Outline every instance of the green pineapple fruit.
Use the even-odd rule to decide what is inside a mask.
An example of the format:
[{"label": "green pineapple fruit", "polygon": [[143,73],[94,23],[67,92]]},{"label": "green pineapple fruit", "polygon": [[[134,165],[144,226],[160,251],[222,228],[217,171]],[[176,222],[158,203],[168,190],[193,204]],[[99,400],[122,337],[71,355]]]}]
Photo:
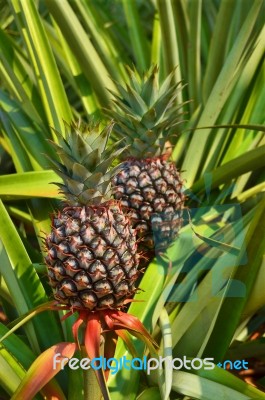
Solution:
[{"label": "green pineapple fruit", "polygon": [[66,202],[62,210],[53,215],[52,220],[51,232],[45,239],[47,252],[46,261],[48,269],[49,282],[54,291],[54,295],[58,302],[74,308],[94,311],[121,307],[126,299],[133,295],[136,290],[134,284],[138,276],[138,261],[136,233],[132,227],[129,217],[124,214],[118,201],[110,199],[111,180],[117,171],[117,167],[113,169],[109,168],[112,162],[123,150],[117,150],[118,143],[114,146],[106,148],[107,141],[112,128],[113,123],[101,131],[98,124],[83,126],[74,124],[66,127],[66,135],[65,140],[58,132],[59,145],[52,142],[62,163],[51,160],[55,170],[64,182],[58,185],[65,198]]},{"label": "green pineapple fruit", "polygon": [[129,147],[120,171],[113,179],[114,193],[115,200],[120,200],[123,208],[129,210],[129,215],[132,220],[133,224],[142,240],[143,247],[153,256],[154,247],[158,252],[163,250],[170,245],[178,233],[183,221],[182,216],[185,198],[183,191],[183,183],[180,174],[175,165],[171,160],[166,148],[176,130],[176,125],[182,122],[180,118],[180,111],[183,105],[177,106],[176,99],[182,87],[180,83],[173,83],[174,73],[170,74],[160,86],[158,82],[158,68],[154,67],[141,77],[136,71],[130,71],[130,80],[128,84],[123,86],[117,83],[119,95],[113,93],[115,106],[106,112],[116,120],[115,133],[118,138],[125,138]]}]

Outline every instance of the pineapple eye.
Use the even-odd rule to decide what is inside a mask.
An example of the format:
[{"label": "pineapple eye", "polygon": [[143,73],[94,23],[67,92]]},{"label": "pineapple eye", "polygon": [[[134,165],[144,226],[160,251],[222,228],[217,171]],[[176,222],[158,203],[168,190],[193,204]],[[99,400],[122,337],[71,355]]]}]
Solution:
[{"label": "pineapple eye", "polygon": [[128,273],[127,274],[127,275],[131,282],[132,280],[133,282],[137,279],[138,275],[138,272],[136,267],[132,267]]},{"label": "pineapple eye", "polygon": [[94,256],[92,252],[88,249],[81,249],[77,254],[77,258],[79,261],[79,265],[82,267],[80,268],[88,269],[89,266],[94,259]]},{"label": "pineapple eye", "polygon": [[150,187],[147,187],[143,189],[143,194],[145,201],[152,201],[155,197],[156,193],[155,189]]},{"label": "pineapple eye", "polygon": [[64,223],[64,219],[59,217],[61,216],[59,214],[57,217],[53,217],[52,221],[53,223],[52,225],[56,228],[57,228],[61,227]]},{"label": "pineapple eye", "polygon": [[67,297],[58,287],[57,285],[56,291],[54,295],[57,300],[61,301],[66,304],[68,303],[68,301]]},{"label": "pineapple eye", "polygon": [[131,259],[131,255],[128,250],[125,250],[125,252],[122,248],[121,251],[119,253],[120,258],[122,263],[126,265],[127,265],[127,264],[130,260]]},{"label": "pineapple eye", "polygon": [[175,212],[172,219],[174,222],[182,221],[182,217],[181,219],[182,215],[182,212],[178,213],[180,212]]},{"label": "pineapple eye", "polygon": [[116,226],[115,224],[115,229],[118,234],[128,234],[128,225],[121,224],[117,224]]},{"label": "pineapple eye", "polygon": [[184,203],[183,203],[185,199],[185,195],[183,194],[179,194],[176,202],[178,206],[178,207],[182,209],[184,207]]},{"label": "pineapple eye", "polygon": [[100,299],[99,304],[98,302],[99,307],[111,307],[114,303],[115,305],[115,300],[113,296],[111,295],[107,295],[109,296],[106,296]]},{"label": "pineapple eye", "polygon": [[67,258],[64,262],[65,268],[68,270],[75,272],[81,269],[80,268],[80,267],[78,262],[76,258],[74,257],[71,257]]},{"label": "pineapple eye", "polygon": [[115,280],[117,283],[124,275],[124,273],[122,268],[118,266],[114,267],[109,271],[109,278]]},{"label": "pineapple eye", "polygon": [[123,243],[123,239],[117,235],[113,241],[112,244],[112,246],[117,248]]},{"label": "pineapple eye", "polygon": [[120,202],[123,208],[129,208],[130,206],[129,201],[123,198]]},{"label": "pineapple eye", "polygon": [[97,302],[97,298],[95,294],[94,294],[90,291],[82,291],[80,295],[81,300],[85,307],[91,310],[96,306]]},{"label": "pineapple eye", "polygon": [[77,294],[77,289],[75,283],[70,279],[66,279],[68,278],[61,280],[61,286],[60,284],[59,290],[63,292],[66,296],[73,296]]},{"label": "pineapple eye", "polygon": [[69,246],[66,242],[62,242],[58,245],[57,249],[58,249],[57,257],[61,259],[65,259],[65,257],[69,254],[70,248],[69,250]]},{"label": "pineapple eye", "polygon": [[58,262],[54,265],[53,270],[54,274],[57,280],[61,280],[65,275],[65,270],[62,264],[63,263]]},{"label": "pineapple eye", "polygon": [[151,220],[152,228],[155,232],[156,231],[160,230],[162,220],[161,217],[156,214],[154,214],[151,216]]},{"label": "pineapple eye", "polygon": [[147,172],[143,172],[139,175],[138,179],[139,181],[139,185],[142,189],[143,188],[149,185],[152,185],[152,181],[150,177]]},{"label": "pineapple eye", "polygon": [[118,200],[122,198],[125,192],[125,190],[123,186],[119,185],[120,186],[116,186],[114,190],[115,192],[115,198]]},{"label": "pineapple eye", "polygon": [[154,207],[156,212],[162,212],[164,208],[166,203],[164,198],[163,197],[160,197],[156,198],[153,202]]},{"label": "pineapple eye", "polygon": [[182,224],[182,220],[180,220],[179,223],[174,225],[173,228],[173,238],[175,234],[176,235],[177,235],[179,231]]},{"label": "pineapple eye", "polygon": [[128,293],[129,289],[128,283],[124,280],[122,281],[115,286],[115,292],[118,296],[119,297],[123,296]]},{"label": "pineapple eye", "polygon": [[76,252],[80,247],[81,245],[82,247],[83,242],[80,236],[76,234],[77,235],[73,235],[69,238],[68,243],[69,243],[70,249],[72,252]]},{"label": "pineapple eye", "polygon": [[137,165],[132,165],[130,169],[130,176],[132,177],[136,177],[140,174],[141,170]]},{"label": "pineapple eye", "polygon": [[108,293],[113,291],[111,283],[106,279],[102,279],[94,283],[94,288],[95,292],[102,294]]},{"label": "pineapple eye", "polygon": [[94,250],[95,258],[100,257],[102,257],[104,253],[107,246],[107,245],[103,238],[99,237],[96,237],[95,239],[91,241],[90,246],[90,247]]},{"label": "pineapple eye", "polygon": [[130,200],[131,206],[137,209],[139,209],[141,204],[142,204],[143,200],[144,200],[142,196],[138,194],[133,194],[130,198]]},{"label": "pineapple eye", "polygon": [[125,223],[126,219],[125,217],[120,210],[119,208],[118,212],[117,212],[113,214],[115,221],[115,222],[120,223]]},{"label": "pineapple eye", "polygon": [[126,194],[132,194],[136,189],[138,185],[137,179],[133,177],[129,179],[126,184]]},{"label": "pineapple eye", "polygon": [[177,195],[175,191],[171,189],[168,189],[166,193],[167,199],[169,203],[175,203],[177,198]]},{"label": "pineapple eye", "polygon": [[173,215],[177,212],[175,212],[173,207],[172,206],[168,206],[164,211],[164,215],[166,216],[170,216],[168,217],[173,218]]},{"label": "pineapple eye", "polygon": [[[129,240],[127,242],[128,247],[131,252],[134,253],[136,252],[137,248],[137,244],[134,242],[136,241],[131,238],[129,238]],[[134,233],[135,235],[135,230]]]},{"label": "pineapple eye", "polygon": [[57,252],[55,247],[54,246],[50,248],[49,247],[48,253],[48,257],[46,257],[46,260],[49,264],[50,259],[49,261],[49,257],[52,261],[53,260],[57,258]]},{"label": "pineapple eye", "polygon": [[77,308],[83,308],[83,304],[77,299],[79,298],[71,298],[70,301],[71,306]]},{"label": "pineapple eye", "polygon": [[76,219],[74,219],[68,218],[65,225],[65,232],[66,236],[72,235],[77,232],[78,232],[80,228],[79,223],[80,222]]},{"label": "pineapple eye", "polygon": [[107,249],[104,254],[103,256],[103,260],[106,265],[107,265],[108,269],[108,270],[112,268],[118,264],[119,263],[119,259],[117,254],[111,249]]},{"label": "pineapple eye", "polygon": [[102,262],[98,260],[97,260],[91,264],[89,268],[89,273],[94,276],[92,277],[94,278],[93,281],[97,279],[99,279],[106,276],[107,275],[107,271],[106,268]]},{"label": "pineapple eye", "polygon": [[52,281],[52,286],[56,285],[57,284],[56,280],[56,276],[55,276],[53,268],[49,267],[48,268],[48,276],[50,280],[51,283]]},{"label": "pineapple eye", "polygon": [[151,214],[153,210],[151,206],[149,205],[143,205],[140,210],[141,216],[144,219],[149,220]]},{"label": "pineapple eye", "polygon": [[165,225],[161,227],[160,233],[160,237],[163,238],[168,238],[170,235],[171,231],[171,227],[167,225]]},{"label": "pineapple eye", "polygon": [[95,231],[91,225],[87,224],[88,225],[83,225],[81,228],[80,233],[85,244],[89,244],[94,237],[95,235]]},{"label": "pineapple eye", "polygon": [[171,167],[171,172],[168,167],[167,165],[163,170],[162,173],[163,176],[168,183],[169,184],[175,185],[173,184],[176,183],[175,176],[177,172],[174,167],[174,169],[173,171]]},{"label": "pineapple eye", "polygon": [[130,177],[130,174],[129,169],[125,169],[121,171],[117,174],[116,179],[117,179],[117,183],[122,184]]},{"label": "pineapple eye", "polygon": [[141,236],[143,234],[149,230],[149,229],[148,225],[144,222],[141,222],[136,225],[137,234]]},{"label": "pineapple eye", "polygon": [[57,229],[54,225],[52,229],[53,229],[51,236],[51,241],[57,244],[65,237],[65,230],[64,226],[59,226]]},{"label": "pineapple eye", "polygon": [[129,218],[133,220],[137,220],[135,221],[139,220],[139,215],[135,210],[131,209],[130,210],[128,214]]},{"label": "pineapple eye", "polygon": [[161,174],[160,170],[156,167],[157,168],[152,168],[149,170],[149,174],[153,180],[155,180],[159,178],[161,178]]},{"label": "pineapple eye", "polygon": [[89,277],[85,271],[79,271],[74,277],[74,279],[76,283],[79,287],[84,288],[91,289],[92,287],[91,282]]},{"label": "pineapple eye", "polygon": [[165,180],[161,178],[157,180],[154,183],[155,186],[157,190],[158,191],[163,194],[166,193],[167,188],[167,184]]},{"label": "pineapple eye", "polygon": [[102,238],[98,236],[99,237],[95,237],[90,244],[91,248],[94,249],[95,249],[102,244],[105,244],[106,246],[106,243]]},{"label": "pineapple eye", "polygon": [[106,220],[105,216],[101,217],[96,215],[92,220],[92,222],[97,231],[97,232],[102,233],[100,232],[104,231],[104,229],[106,226]]},{"label": "pineapple eye", "polygon": [[107,249],[104,254],[103,257],[104,261],[108,262],[110,260],[115,256],[115,252],[111,249]]}]

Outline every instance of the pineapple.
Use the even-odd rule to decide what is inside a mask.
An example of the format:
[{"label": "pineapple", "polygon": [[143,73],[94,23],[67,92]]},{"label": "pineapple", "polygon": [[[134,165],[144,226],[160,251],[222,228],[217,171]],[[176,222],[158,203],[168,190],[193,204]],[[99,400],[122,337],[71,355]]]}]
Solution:
[{"label": "pineapple", "polygon": [[77,309],[91,311],[120,308],[136,290],[134,284],[138,276],[138,259],[136,233],[132,227],[129,217],[124,214],[118,201],[111,199],[110,182],[117,171],[117,167],[111,170],[110,166],[113,160],[121,153],[122,149],[117,150],[118,143],[114,146],[106,148],[107,141],[113,125],[112,123],[101,131],[98,124],[91,123],[85,127],[78,124],[66,125],[66,135],[65,139],[57,132],[59,144],[52,143],[56,150],[61,162],[50,160],[55,170],[62,179],[64,183],[57,184],[64,195],[66,202],[62,210],[53,215],[52,220],[51,232],[45,239],[47,254],[45,261],[48,269],[49,282],[59,303]]},{"label": "pineapple", "polygon": [[154,67],[141,77],[136,71],[129,70],[130,74],[129,84],[123,86],[116,82],[120,95],[113,93],[115,106],[113,110],[107,110],[107,114],[111,115],[116,120],[115,131],[118,138],[125,138],[129,147],[120,171],[115,176],[112,181],[114,189],[114,198],[120,201],[124,210],[127,209],[129,215],[138,234],[142,239],[142,246],[150,258],[154,253],[154,247],[159,253],[169,246],[176,237],[182,224],[182,215],[185,197],[182,190],[183,184],[180,174],[175,165],[170,159],[170,155],[168,151],[168,146],[172,137],[176,130],[176,125],[180,123],[180,110],[183,104],[176,106],[176,100],[178,93],[182,88],[180,83],[176,84],[173,81],[173,71],[160,86],[158,82],[158,68]]}]

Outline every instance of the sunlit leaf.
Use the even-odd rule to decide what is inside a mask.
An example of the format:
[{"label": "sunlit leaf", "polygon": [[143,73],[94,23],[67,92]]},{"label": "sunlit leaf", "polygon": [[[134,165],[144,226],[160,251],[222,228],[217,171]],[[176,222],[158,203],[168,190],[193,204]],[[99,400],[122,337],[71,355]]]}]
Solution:
[{"label": "sunlit leaf", "polygon": [[[76,345],[73,343],[66,342],[64,343],[60,343],[46,350],[34,361],[12,397],[12,400],[28,399],[32,399],[36,393],[37,393],[61,370],[63,365],[67,364],[69,360],[73,355],[76,349]],[[52,389],[49,385],[48,388],[48,393],[58,399],[64,400],[65,398],[62,391],[57,388]],[[44,393],[47,391],[44,388]]]}]

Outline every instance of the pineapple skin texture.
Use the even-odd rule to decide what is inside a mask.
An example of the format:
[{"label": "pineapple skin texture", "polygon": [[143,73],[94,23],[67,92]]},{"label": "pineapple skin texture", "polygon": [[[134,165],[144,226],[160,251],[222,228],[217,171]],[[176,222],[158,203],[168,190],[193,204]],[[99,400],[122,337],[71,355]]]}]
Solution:
[{"label": "pineapple skin texture", "polygon": [[49,282],[53,289],[55,298],[61,303],[73,308],[93,311],[106,309],[119,308],[123,306],[125,301],[135,293],[135,282],[140,274],[137,269],[139,262],[139,255],[137,251],[137,245],[136,232],[132,227],[129,217],[125,215],[121,209],[119,202],[110,201],[96,206],[67,206],[52,217],[52,230],[45,240],[47,255],[45,259],[48,270]]},{"label": "pineapple skin texture", "polygon": [[160,252],[167,248],[177,236],[183,222],[182,215],[184,207],[185,196],[182,191],[183,182],[177,169],[174,163],[167,160],[167,156],[155,157],[157,158],[139,159],[131,158],[124,162],[122,166],[122,170],[114,177],[112,182],[113,186],[114,198],[120,201],[123,208],[128,211],[128,214],[133,223],[133,227],[136,229],[138,236],[142,238],[142,247],[148,251],[148,249]]}]

